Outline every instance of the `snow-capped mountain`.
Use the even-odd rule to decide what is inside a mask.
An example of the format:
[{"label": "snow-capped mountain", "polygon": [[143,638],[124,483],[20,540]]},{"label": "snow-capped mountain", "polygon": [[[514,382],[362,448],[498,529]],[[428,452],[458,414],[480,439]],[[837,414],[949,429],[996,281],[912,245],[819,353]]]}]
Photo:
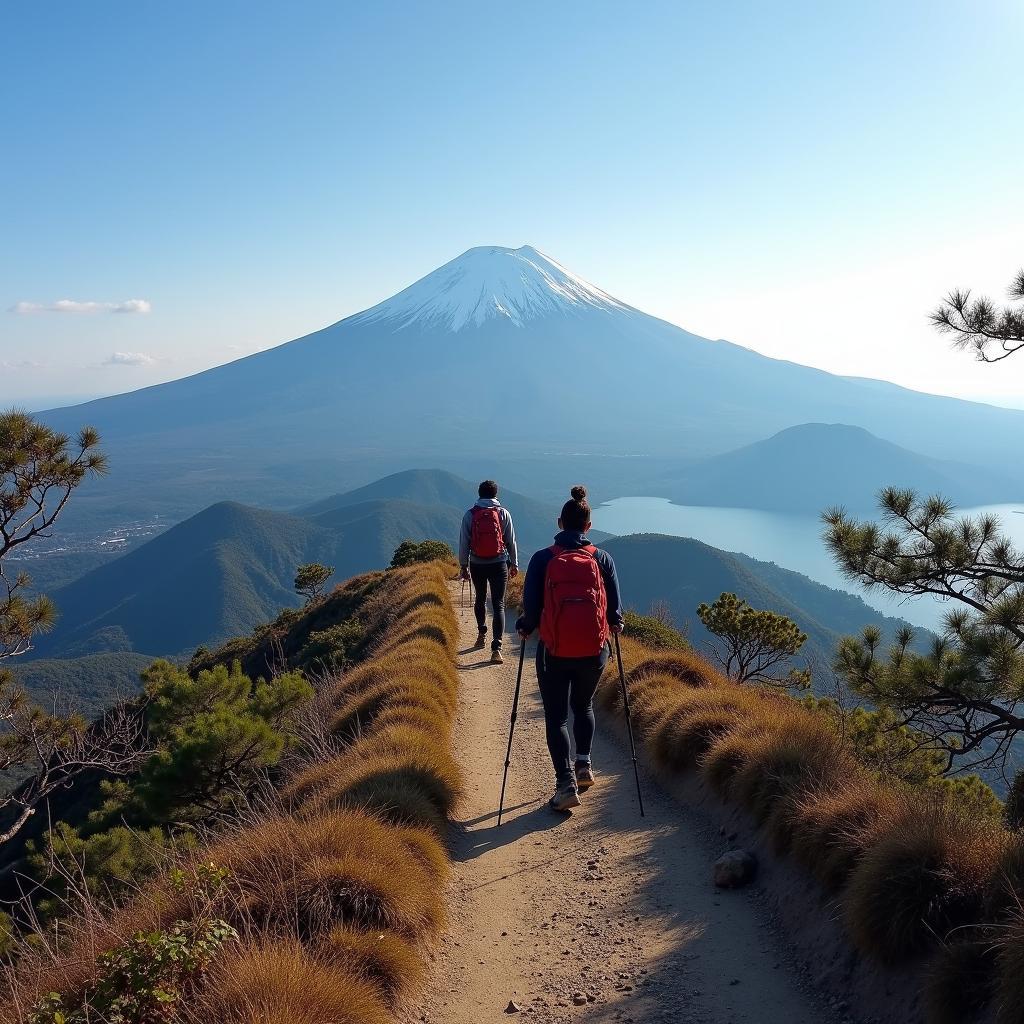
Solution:
[{"label": "snow-capped mountain", "polygon": [[616,313],[630,313],[635,311],[532,247],[525,245],[517,249],[498,247],[474,247],[381,303],[352,318],[353,323],[385,323],[399,329],[419,326],[456,332],[471,326],[481,327],[489,320],[504,320],[520,327],[535,319],[555,314],[571,315],[586,309]]},{"label": "snow-capped mountain", "polygon": [[[122,517],[133,507],[166,511],[171,496],[191,487],[193,511],[220,497],[263,503],[301,471],[321,481],[324,466],[359,463],[363,477],[333,479],[336,490],[397,468],[441,462],[499,468],[503,460],[541,460],[572,478],[578,452],[596,456],[706,456],[728,451],[801,423],[820,422],[854,425],[923,455],[997,467],[1015,465],[1024,441],[1024,412],[916,393],[882,382],[845,378],[765,356],[725,341],[709,341],[635,309],[584,280],[530,246],[474,248],[381,303],[297,340],[178,381],[46,414],[51,424],[70,431],[91,422],[103,432],[114,471],[102,491],[117,496]],[[778,487],[807,470],[796,464],[779,469]],[[663,493],[663,479],[639,483],[651,494]]]}]

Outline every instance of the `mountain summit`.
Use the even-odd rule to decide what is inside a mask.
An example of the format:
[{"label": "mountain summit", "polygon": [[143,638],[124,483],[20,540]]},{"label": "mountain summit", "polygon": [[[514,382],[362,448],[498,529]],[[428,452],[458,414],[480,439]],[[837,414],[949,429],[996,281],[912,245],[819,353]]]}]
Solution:
[{"label": "mountain summit", "polygon": [[498,247],[474,247],[385,301],[349,319],[354,323],[384,323],[400,329],[417,325],[457,332],[469,326],[482,326],[489,320],[503,320],[521,327],[536,318],[553,314],[571,314],[587,309],[629,313],[633,310],[530,246],[525,245],[517,249]]},{"label": "mountain summit", "polygon": [[[115,472],[88,509],[118,523],[136,514],[188,515],[218,499],[295,504],[325,489],[327,466],[334,466],[340,487],[428,461],[501,475],[504,460],[542,460],[545,472],[576,480],[584,471],[579,455],[600,459],[602,471],[624,465],[607,457],[630,455],[634,493],[662,494],[667,482],[644,456],[674,460],[716,455],[804,423],[847,423],[926,456],[997,466],[1014,465],[1024,441],[1024,412],[917,393],[884,382],[847,378],[763,355],[730,342],[710,341],[624,304],[529,246],[473,248],[385,301],[306,336],[181,380],[43,415],[51,427],[72,433],[88,422],[100,429]],[[786,484],[778,477],[765,483],[776,491]]]}]

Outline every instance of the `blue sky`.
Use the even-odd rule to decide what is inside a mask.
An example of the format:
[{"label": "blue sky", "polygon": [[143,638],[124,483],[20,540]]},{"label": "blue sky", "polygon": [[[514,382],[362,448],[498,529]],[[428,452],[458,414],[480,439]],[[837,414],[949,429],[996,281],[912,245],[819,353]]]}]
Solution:
[{"label": "blue sky", "polygon": [[924,316],[949,287],[969,285],[999,296],[1024,259],[1024,80],[1017,70],[1024,37],[1024,8],[1014,0],[837,4],[557,3],[123,3],[9,5],[0,37],[0,106],[4,127],[0,188],[0,401],[33,405],[129,389],[183,375],[301,335],[377,302],[474,244],[533,245],[621,299],[694,331],[839,372],[884,377],[918,388],[1024,405],[1024,361],[978,367],[931,333]]}]

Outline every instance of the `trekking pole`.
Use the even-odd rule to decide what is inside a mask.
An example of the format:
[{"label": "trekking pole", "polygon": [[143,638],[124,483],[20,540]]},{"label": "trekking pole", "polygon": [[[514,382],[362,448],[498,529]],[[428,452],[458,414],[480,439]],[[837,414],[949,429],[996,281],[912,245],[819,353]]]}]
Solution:
[{"label": "trekking pole", "polygon": [[497,823],[500,828],[502,823],[503,805],[511,754],[514,728],[517,718],[517,712],[525,654],[525,640],[520,637],[520,654],[510,722],[510,729],[501,790]]},{"label": "trekking pole", "polygon": [[624,705],[627,728],[634,770],[640,813],[641,817],[645,817],[645,813],[640,784],[636,751],[631,721],[631,713],[618,633],[614,633],[616,654]]},{"label": "trekking pole", "polygon": [[461,618],[465,620],[466,604],[466,580],[463,578],[461,582]]}]

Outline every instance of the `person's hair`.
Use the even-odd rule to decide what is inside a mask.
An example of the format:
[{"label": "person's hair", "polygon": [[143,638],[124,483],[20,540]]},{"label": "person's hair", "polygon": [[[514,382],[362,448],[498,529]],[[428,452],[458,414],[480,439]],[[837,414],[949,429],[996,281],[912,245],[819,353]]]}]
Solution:
[{"label": "person's hair", "polygon": [[587,490],[582,484],[571,487],[571,499],[564,504],[561,513],[562,527],[567,530],[584,531],[591,520],[591,507],[587,500]]},{"label": "person's hair", "polygon": [[492,480],[486,480],[480,483],[478,490],[478,494],[480,498],[496,498],[498,493],[498,486],[496,482]]}]

